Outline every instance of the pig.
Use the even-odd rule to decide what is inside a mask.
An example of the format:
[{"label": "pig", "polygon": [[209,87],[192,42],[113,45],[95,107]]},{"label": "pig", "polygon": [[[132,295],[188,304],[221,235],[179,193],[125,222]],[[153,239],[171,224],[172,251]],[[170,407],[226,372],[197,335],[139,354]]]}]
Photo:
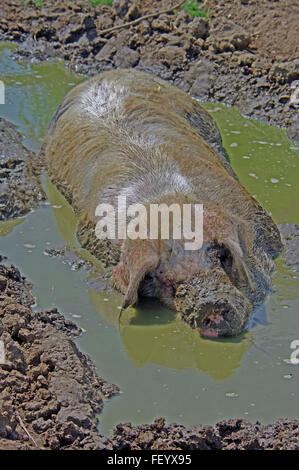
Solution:
[{"label": "pig", "polygon": [[[196,100],[176,87],[154,76],[135,70],[112,70],[98,75],[78,85],[68,93],[53,117],[45,141],[45,153],[49,176],[70,202],[79,218],[78,240],[108,266],[112,266],[116,285],[124,294],[123,308],[134,305],[143,297],[156,297],[168,306],[177,310],[184,321],[207,337],[234,336],[243,331],[254,307],[262,302],[270,288],[273,259],[282,247],[279,231],[270,216],[239,182],[227,159],[219,131],[213,119]],[[188,203],[193,208],[202,203],[203,238],[201,246],[196,249],[186,249],[185,238],[176,239],[171,229],[168,240],[162,237],[160,224],[157,238],[153,240],[146,229],[146,236],[134,239],[117,236],[112,240],[100,240],[96,238],[95,229],[97,222],[96,209],[101,202],[116,206],[118,196],[126,196],[127,204],[143,204],[148,215],[152,204],[176,204],[181,208]]]}]

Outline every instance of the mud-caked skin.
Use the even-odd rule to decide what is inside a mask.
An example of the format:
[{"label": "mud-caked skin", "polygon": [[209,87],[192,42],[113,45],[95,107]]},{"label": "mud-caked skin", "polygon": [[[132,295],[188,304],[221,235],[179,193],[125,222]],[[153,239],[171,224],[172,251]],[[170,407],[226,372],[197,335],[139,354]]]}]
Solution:
[{"label": "mud-caked skin", "polygon": [[[258,203],[241,185],[227,161],[218,129],[214,121],[196,100],[168,83],[144,73],[130,70],[118,70],[103,73],[81,84],[70,91],[52,119],[45,146],[49,175],[71,202],[79,217],[79,240],[107,264],[115,263],[114,275],[119,287],[125,294],[124,307],[135,304],[140,296],[153,296],[179,311],[183,319],[206,336],[229,336],[238,334],[245,326],[252,309],[263,300],[270,286],[270,275],[273,268],[272,259],[282,247],[278,230],[271,218]],[[99,241],[95,236],[96,208],[100,203],[108,203],[117,207],[117,196],[126,196],[127,204],[142,203],[148,216],[151,204],[178,204],[182,210],[184,204],[203,204],[203,246],[197,250],[185,250],[185,240],[174,239],[171,229],[169,239],[117,239],[108,243]]]}]

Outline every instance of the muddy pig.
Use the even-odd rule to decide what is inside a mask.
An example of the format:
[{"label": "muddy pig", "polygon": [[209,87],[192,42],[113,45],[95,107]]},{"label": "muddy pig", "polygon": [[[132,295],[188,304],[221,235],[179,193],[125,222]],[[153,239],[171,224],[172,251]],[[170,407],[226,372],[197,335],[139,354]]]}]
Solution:
[{"label": "muddy pig", "polygon": [[[270,287],[270,275],[273,268],[272,258],[280,251],[282,245],[278,230],[271,218],[252,196],[242,187],[227,160],[218,129],[214,121],[198,102],[179,89],[153,76],[133,70],[115,70],[106,72],[84,82],[69,92],[51,121],[45,145],[49,175],[71,203],[79,217],[78,237],[81,243],[107,264],[114,264],[114,274],[117,284],[124,294],[124,308],[134,304],[143,296],[153,296],[179,311],[183,319],[206,336],[230,336],[238,334],[245,328],[249,316],[255,306],[263,301]],[[161,235],[161,221],[155,239],[149,234],[147,221],[145,236],[134,239],[117,235],[114,240],[99,241],[95,236],[96,210],[99,204],[106,203],[115,207],[119,196],[125,196],[127,205],[142,204],[145,209],[145,216],[149,215],[151,205],[175,204],[181,208],[187,203],[194,209],[198,203],[203,205],[203,243],[198,249],[186,249],[185,240],[174,237],[174,230],[170,230],[168,239]]]}]

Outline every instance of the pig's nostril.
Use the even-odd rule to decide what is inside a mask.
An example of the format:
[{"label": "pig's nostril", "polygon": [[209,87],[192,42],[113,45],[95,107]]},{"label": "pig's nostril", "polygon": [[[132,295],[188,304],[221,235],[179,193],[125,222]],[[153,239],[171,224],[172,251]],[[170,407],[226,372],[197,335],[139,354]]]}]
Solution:
[{"label": "pig's nostril", "polygon": [[231,316],[230,312],[230,308],[228,307],[226,307],[221,310],[221,314],[224,320],[229,320]]}]

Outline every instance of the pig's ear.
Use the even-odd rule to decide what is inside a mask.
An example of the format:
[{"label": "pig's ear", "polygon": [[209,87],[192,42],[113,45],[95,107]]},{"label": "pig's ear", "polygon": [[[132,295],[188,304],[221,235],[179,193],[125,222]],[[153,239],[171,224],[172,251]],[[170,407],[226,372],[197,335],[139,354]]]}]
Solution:
[{"label": "pig's ear", "polygon": [[240,277],[244,277],[251,289],[255,291],[255,288],[252,280],[251,275],[247,267],[244,257],[244,252],[239,240],[239,238],[237,235],[234,237],[230,237],[223,240],[223,244],[230,252],[232,256],[234,264]]},{"label": "pig's ear", "polygon": [[138,290],[141,282],[146,274],[156,269],[159,262],[159,257],[157,248],[153,242],[148,240],[135,240],[129,249],[126,258],[126,278],[124,284],[126,284],[125,297],[122,308],[124,309],[136,303],[138,298]]}]

